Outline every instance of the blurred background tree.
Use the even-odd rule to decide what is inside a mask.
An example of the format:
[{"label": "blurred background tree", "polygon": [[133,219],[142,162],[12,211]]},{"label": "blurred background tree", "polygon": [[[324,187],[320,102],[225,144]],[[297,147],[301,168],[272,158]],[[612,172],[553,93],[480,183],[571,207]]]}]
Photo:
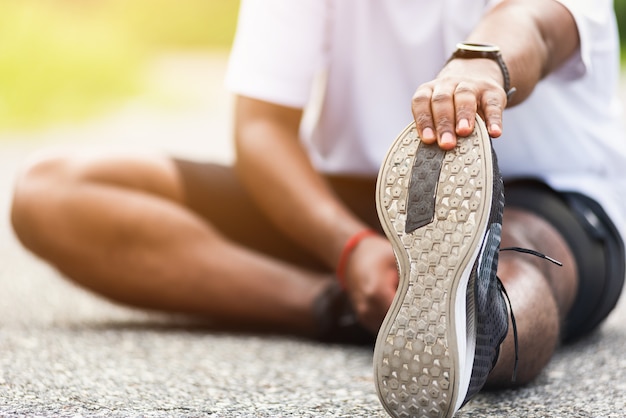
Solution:
[{"label": "blurred background tree", "polygon": [[[235,29],[239,0],[0,0],[0,131],[45,127],[52,123],[81,120],[115,106],[122,100],[145,92],[145,71],[155,56],[168,51],[227,51],[232,41]],[[626,0],[615,0],[615,7],[620,25],[621,44],[626,46]]]}]

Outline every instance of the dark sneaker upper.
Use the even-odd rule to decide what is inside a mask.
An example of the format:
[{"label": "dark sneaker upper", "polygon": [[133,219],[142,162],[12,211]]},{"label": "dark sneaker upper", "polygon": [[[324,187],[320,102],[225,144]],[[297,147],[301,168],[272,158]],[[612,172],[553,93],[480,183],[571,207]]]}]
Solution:
[{"label": "dark sneaker upper", "polygon": [[[475,325],[475,351],[470,384],[464,402],[468,402],[485,384],[487,378],[497,361],[500,346],[507,334],[509,320],[507,307],[497,276],[497,271],[504,203],[504,197],[502,179],[498,167],[495,153],[493,153],[493,189],[492,202],[488,229],[484,239],[480,255],[476,260],[473,271],[473,279],[474,297],[473,304]],[[468,298],[472,295],[468,291]],[[472,305],[468,302],[468,307]]]},{"label": "dark sneaker upper", "polygon": [[318,330],[315,339],[324,342],[341,344],[362,345],[371,345],[376,337],[361,325],[345,291],[341,287],[338,282],[332,282],[318,297],[314,303],[313,310],[313,314],[317,322]]}]

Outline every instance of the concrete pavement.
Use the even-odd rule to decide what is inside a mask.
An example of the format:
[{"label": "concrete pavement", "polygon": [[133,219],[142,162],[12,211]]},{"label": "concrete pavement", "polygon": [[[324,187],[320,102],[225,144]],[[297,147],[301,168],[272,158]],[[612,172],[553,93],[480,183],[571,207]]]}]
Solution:
[{"label": "concrete pavement", "polygon": [[[183,93],[188,103],[179,109],[155,109],[140,100],[111,115],[81,126],[61,127],[42,133],[3,135],[0,142],[0,338],[0,416],[77,417],[199,417],[204,416],[227,417],[386,417],[373,390],[371,349],[322,345],[294,338],[207,332],[179,318],[143,312],[114,305],[66,282],[55,270],[23,250],[9,229],[8,212],[11,189],[17,168],[38,149],[75,147],[129,148],[165,151],[192,158],[211,158],[228,162],[233,153],[228,142],[230,102],[219,81],[224,69],[224,56],[188,56],[159,62],[154,75],[162,84]],[[533,384],[523,389],[481,394],[457,415],[463,417],[626,417],[626,298],[622,298],[617,309],[598,332],[580,343],[560,349],[549,367]]]}]

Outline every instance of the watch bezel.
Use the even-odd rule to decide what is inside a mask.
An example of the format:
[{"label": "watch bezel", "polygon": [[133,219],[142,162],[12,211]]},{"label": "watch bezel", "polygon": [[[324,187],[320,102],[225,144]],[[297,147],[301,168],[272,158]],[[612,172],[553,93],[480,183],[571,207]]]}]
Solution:
[{"label": "watch bezel", "polygon": [[472,43],[457,43],[456,47],[458,51],[459,50],[471,52],[488,53],[500,53],[500,48],[495,45],[484,44]]}]

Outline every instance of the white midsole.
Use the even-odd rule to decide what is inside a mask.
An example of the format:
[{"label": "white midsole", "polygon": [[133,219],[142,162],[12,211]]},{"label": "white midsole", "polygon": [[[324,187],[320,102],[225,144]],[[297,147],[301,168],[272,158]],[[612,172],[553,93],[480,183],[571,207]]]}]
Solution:
[{"label": "white midsole", "polygon": [[[457,397],[454,411],[458,411],[462,406],[469,389],[475,354],[476,342],[476,317],[471,323],[471,329],[468,329],[467,322],[467,288],[474,262],[482,251],[482,245],[477,245],[468,264],[464,270],[462,276],[456,295],[455,306],[455,314],[456,338],[458,346],[459,360],[459,395],[464,394]],[[485,233],[487,224],[481,234],[476,236],[482,237]]]}]

